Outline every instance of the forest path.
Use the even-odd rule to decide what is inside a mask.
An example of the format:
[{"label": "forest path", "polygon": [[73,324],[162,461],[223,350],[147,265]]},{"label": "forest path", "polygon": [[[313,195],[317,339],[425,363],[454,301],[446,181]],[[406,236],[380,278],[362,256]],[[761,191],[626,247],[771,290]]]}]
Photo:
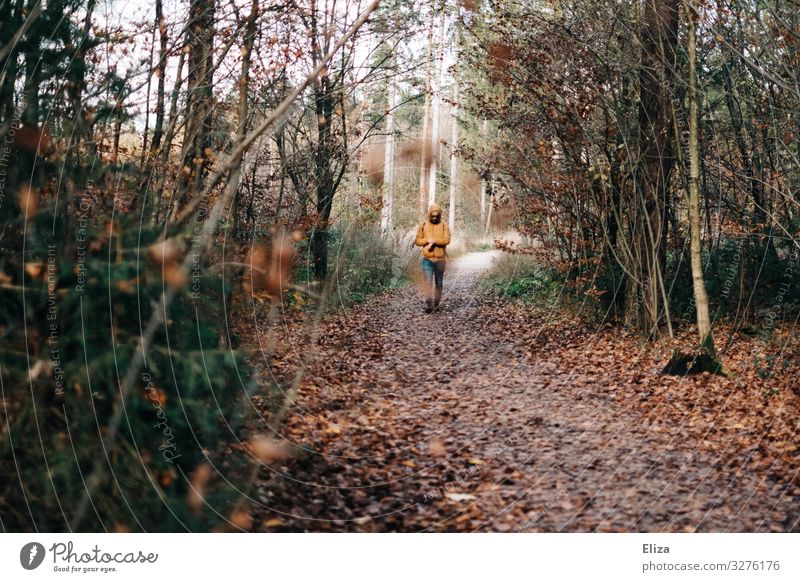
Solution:
[{"label": "forest path", "polygon": [[494,253],[471,253],[447,266],[442,312],[426,315],[415,289],[409,288],[382,295],[322,325],[316,361],[308,372],[283,432],[287,439],[304,449],[287,461],[264,468],[256,496],[264,506],[255,510],[254,530],[269,531],[757,531],[786,528],[787,516],[780,507],[788,502],[780,487],[752,471],[741,471],[718,462],[717,454],[680,430],[664,430],[642,421],[638,412],[591,372],[592,357],[603,357],[602,338],[579,338],[571,349],[585,349],[589,372],[565,364],[547,342],[536,341],[538,329],[511,326],[501,301],[475,290],[477,278],[491,261]]}]

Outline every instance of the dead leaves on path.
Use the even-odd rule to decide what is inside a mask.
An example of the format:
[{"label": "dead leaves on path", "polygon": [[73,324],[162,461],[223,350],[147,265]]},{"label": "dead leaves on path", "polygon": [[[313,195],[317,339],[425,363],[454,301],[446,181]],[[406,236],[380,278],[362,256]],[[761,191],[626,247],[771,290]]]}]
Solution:
[{"label": "dead leaves on path", "polygon": [[[753,338],[736,336],[722,357],[732,376],[671,377],[658,374],[675,345],[648,345],[612,326],[597,328],[566,314],[556,321],[521,304],[473,296],[469,284],[460,289],[448,289],[445,311],[433,317],[421,315],[421,304],[411,289],[387,294],[322,325],[315,361],[301,388],[300,397],[281,436],[304,450],[295,456],[271,461],[271,470],[262,474],[263,506],[255,511],[255,527],[268,531],[544,531],[699,530],[785,531],[800,514],[796,424],[800,405],[796,391],[797,359],[778,363],[781,342],[787,341],[783,354],[797,354],[798,341],[778,334],[776,344],[763,345]],[[275,355],[285,377],[299,364],[298,351]],[[284,344],[300,350],[306,340],[299,335]]]}]

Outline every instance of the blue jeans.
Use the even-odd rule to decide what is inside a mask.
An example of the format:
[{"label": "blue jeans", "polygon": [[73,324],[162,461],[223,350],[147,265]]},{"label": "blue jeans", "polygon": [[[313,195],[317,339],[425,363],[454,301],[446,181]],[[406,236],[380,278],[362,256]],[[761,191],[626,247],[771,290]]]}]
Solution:
[{"label": "blue jeans", "polygon": [[422,263],[423,273],[426,284],[426,292],[428,303],[432,305],[437,308],[441,299],[443,284],[443,278],[447,261],[434,261],[424,258]]}]

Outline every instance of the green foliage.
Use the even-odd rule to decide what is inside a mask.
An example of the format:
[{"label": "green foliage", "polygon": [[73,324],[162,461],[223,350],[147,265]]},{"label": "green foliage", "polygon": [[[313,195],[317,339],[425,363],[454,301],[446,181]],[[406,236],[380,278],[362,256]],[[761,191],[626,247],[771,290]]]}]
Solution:
[{"label": "green foliage", "polygon": [[490,291],[504,297],[517,298],[539,304],[543,304],[558,300],[564,286],[564,277],[560,275],[551,269],[544,267],[531,258],[523,255],[503,255],[494,262],[491,269],[480,280],[479,287]]},{"label": "green foliage", "polygon": [[331,292],[332,301],[342,307],[362,302],[370,295],[401,285],[406,282],[404,269],[399,268],[400,260],[388,242],[380,237],[377,231],[371,228],[365,228],[363,226],[354,228],[340,228],[333,231],[330,242],[332,287]]},{"label": "green foliage", "polygon": [[790,361],[782,356],[773,354],[766,354],[762,356],[758,355],[754,357],[753,366],[757,373],[760,379],[765,379],[769,378],[784,372],[790,365]]},{"label": "green foliage", "polygon": [[469,236],[468,232],[465,241],[465,252],[487,252],[493,250],[495,248],[493,243],[484,239],[479,236]]},{"label": "green foliage", "polygon": [[518,279],[514,279],[507,282],[502,291],[502,294],[508,297],[517,297],[539,295],[547,288],[549,281],[542,273],[535,273],[533,274],[524,276]]},{"label": "green foliage", "polygon": [[[716,319],[743,315],[748,308],[750,317],[755,322],[767,317],[779,319],[800,311],[800,280],[797,276],[800,266],[796,252],[790,245],[778,246],[774,239],[765,244],[754,244],[744,240],[724,238],[711,250],[703,253],[704,277],[711,304],[711,313]],[[670,293],[670,303],[674,319],[694,323],[694,301],[689,256],[672,251],[667,257],[667,280],[672,282]]]},{"label": "green foliage", "polygon": [[[341,224],[328,230],[329,268],[329,280],[322,293],[328,295],[327,308],[346,307],[362,302],[375,293],[401,286],[407,282],[406,269],[409,257],[400,256],[393,248],[390,242],[382,238],[375,229],[354,223],[350,225]],[[291,280],[304,285],[313,285],[313,258],[310,252],[308,239],[297,244],[297,255]],[[293,296],[287,293],[287,301],[294,302]]]},{"label": "green foliage", "polygon": [[[162,306],[158,302],[165,287],[161,266],[147,260],[145,251],[158,234],[135,225],[118,222],[110,234],[77,221],[63,239],[50,241],[45,235],[53,217],[39,215],[36,227],[29,230],[24,264],[19,255],[3,256],[0,269],[11,282],[0,287],[0,367],[8,432],[0,437],[0,471],[9,477],[0,488],[0,511],[5,529],[14,531],[115,530],[164,531],[209,530],[226,518],[237,495],[234,487],[242,471],[234,457],[220,454],[226,443],[236,440],[241,426],[247,369],[240,355],[220,347],[219,329],[223,329],[221,287],[202,266],[196,273],[201,291],[193,295],[183,285],[167,311],[166,322],[145,353],[145,365],[132,382],[129,393],[121,398],[122,386],[147,322]],[[204,493],[203,507],[189,503],[190,479],[200,465],[207,463],[214,467]],[[85,504],[85,513],[79,518],[80,504]]]}]

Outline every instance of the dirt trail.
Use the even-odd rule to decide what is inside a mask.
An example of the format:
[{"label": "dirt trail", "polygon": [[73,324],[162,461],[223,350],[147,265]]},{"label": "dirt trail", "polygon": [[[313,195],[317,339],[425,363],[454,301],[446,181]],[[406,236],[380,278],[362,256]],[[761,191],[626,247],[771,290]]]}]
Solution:
[{"label": "dirt trail", "polygon": [[445,292],[442,311],[428,316],[413,288],[378,297],[322,326],[318,356],[306,379],[283,433],[304,450],[289,461],[264,470],[257,497],[264,506],[256,510],[255,529],[274,531],[760,531],[787,530],[798,500],[787,495],[784,487],[766,475],[720,463],[717,453],[677,430],[660,430],[647,423],[611,389],[565,365],[543,342],[536,342],[536,328],[523,335],[507,325],[503,304],[484,294],[475,294],[475,282],[494,254],[476,252],[451,263],[445,277]]}]

